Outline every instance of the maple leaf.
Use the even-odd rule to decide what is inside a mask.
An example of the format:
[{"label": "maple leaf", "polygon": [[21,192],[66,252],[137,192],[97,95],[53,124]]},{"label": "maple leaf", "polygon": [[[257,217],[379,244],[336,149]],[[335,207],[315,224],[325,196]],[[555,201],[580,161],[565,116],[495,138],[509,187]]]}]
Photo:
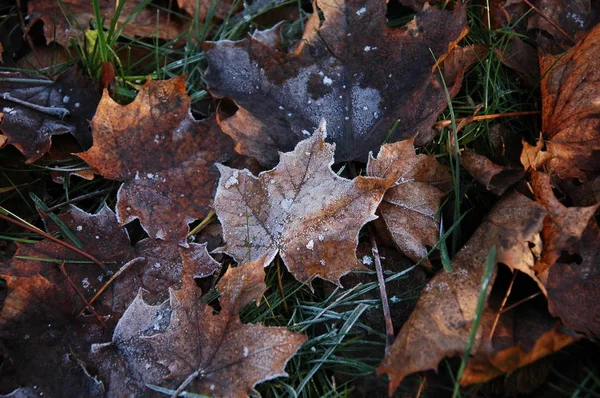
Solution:
[{"label": "maple leaf", "polygon": [[[403,30],[385,27],[386,1],[345,0],[315,1],[326,21],[321,25],[316,11],[307,22],[302,42],[294,52],[288,53],[269,45],[281,40],[264,40],[265,33],[259,33],[239,42],[224,41],[203,43],[209,65],[205,78],[213,95],[232,98],[239,109],[233,116],[220,122],[223,131],[234,138],[239,153],[256,158],[264,165],[276,164],[279,151],[289,151],[325,118],[330,126],[330,140],[337,144],[336,161],[364,158],[371,151],[379,149],[397,120],[402,121],[389,139],[393,142],[417,134],[417,144],[427,143],[434,134],[432,127],[438,115],[447,105],[444,88],[434,67],[436,60],[443,60],[466,32],[466,7],[462,5],[449,12],[426,6]],[[464,69],[455,69],[455,73],[445,77],[451,97],[460,87]]]},{"label": "maple leaf", "polygon": [[247,170],[232,169],[226,166],[218,165],[221,174],[214,204],[217,215],[222,225],[226,246],[218,250],[234,257],[239,264],[266,256],[269,264],[278,252],[293,276],[300,281],[307,281],[314,275],[339,285],[339,278],[353,269],[365,269],[355,256],[359,230],[368,222],[376,218],[374,213],[386,189],[395,180],[360,176],[351,181],[337,176],[332,170],[334,146],[325,142],[325,121],[310,138],[300,142],[292,152],[281,154],[281,160],[278,166],[255,177]]},{"label": "maple leaf", "polygon": [[[477,301],[487,259],[492,246],[497,247],[496,263],[502,263],[513,269],[527,269],[533,267],[534,257],[529,246],[530,242],[534,242],[541,229],[545,211],[542,206],[524,196],[515,193],[506,197],[493,208],[486,220],[476,231],[464,247],[458,252],[453,260],[454,273],[440,272],[426,285],[409,320],[402,328],[397,336],[394,344],[378,368],[378,374],[387,373],[390,379],[390,396],[407,374],[428,369],[435,369],[439,361],[448,356],[452,356],[462,353],[466,347],[477,305]],[[478,330],[474,343],[475,350],[482,343],[482,333]],[[490,288],[496,274],[495,269],[491,278]]]},{"label": "maple leaf", "polygon": [[185,90],[185,77],[181,76],[167,81],[151,81],[145,84],[133,103],[123,106],[114,102],[105,91],[91,124],[94,144],[88,151],[76,154],[107,178],[124,182],[117,195],[116,213],[120,223],[125,224],[137,218],[151,237],[186,244],[189,223],[205,215],[212,203],[212,192],[217,179],[216,170],[211,171],[215,161],[227,156],[231,147],[231,140],[220,131],[213,118],[203,121],[195,121],[190,114],[189,108],[191,100]]},{"label": "maple leaf", "polygon": [[[48,44],[55,41],[66,48],[70,46],[69,38],[74,37],[82,40],[84,33],[79,27],[86,29],[95,18],[92,2],[81,0],[64,0],[59,3],[53,0],[34,0],[27,3],[27,12],[30,19],[27,30],[39,21],[43,21],[44,34]],[[128,0],[124,4],[123,8],[118,18],[118,24],[123,27],[123,34],[134,36],[158,36],[165,39],[173,39],[186,29],[172,16],[168,16],[163,13],[157,18],[155,10],[145,8],[136,11],[141,1]],[[100,13],[107,25],[114,16],[118,2],[114,0],[99,1]],[[127,24],[123,25],[132,15],[136,14]],[[72,17],[73,21],[68,20],[65,15]]]},{"label": "maple leaf", "polygon": [[[0,108],[4,115],[0,128],[7,140],[7,144],[12,144],[21,151],[26,158],[26,163],[32,163],[48,152],[54,135],[71,134],[83,148],[88,148],[91,144],[91,136],[89,132],[89,120],[93,115],[99,100],[99,96],[92,88],[88,80],[81,76],[79,72],[72,69],[63,74],[57,81],[49,84],[40,84],[5,82],[0,82]],[[23,77],[14,73],[12,77]]]},{"label": "maple leaf", "polygon": [[[392,235],[395,244],[410,258],[416,262],[424,258],[427,254],[426,245],[432,247],[437,243],[439,236],[439,221],[438,212],[443,197],[451,190],[452,178],[448,168],[437,162],[433,156],[414,154],[414,138],[382,146],[377,159],[370,157],[366,172],[371,176],[384,178],[392,175],[395,181],[393,185],[385,194],[383,200],[378,209]],[[425,259],[423,264],[430,265],[429,260]]]},{"label": "maple leaf", "polygon": [[541,76],[544,76],[541,87],[542,93],[542,130],[547,151],[542,151],[542,144],[532,147],[526,144],[524,150],[525,166],[540,167],[542,161],[551,173],[562,179],[576,178],[584,182],[590,175],[595,176],[600,170],[600,158],[597,154],[600,150],[600,94],[596,83],[600,78],[600,62],[596,56],[600,50],[600,26],[597,25],[571,49],[563,55],[544,55],[540,57]]},{"label": "maple leaf", "polygon": [[[215,315],[212,307],[200,301],[201,294],[187,265],[184,271],[182,288],[176,291],[171,289],[169,311],[163,306],[147,306],[139,295],[121,319],[115,330],[112,344],[125,353],[126,368],[137,370],[146,383],[159,384],[166,376],[182,389],[189,387],[202,394],[224,397],[246,396],[256,383],[275,377],[287,375],[284,370],[285,364],[307,338],[303,335],[294,333],[280,327],[268,327],[258,324],[241,324],[238,312],[253,300],[259,301],[266,287],[264,281],[264,258],[227,271],[219,283],[221,311]],[[113,376],[118,380],[124,380],[123,370],[119,368]],[[164,314],[170,315],[170,322],[165,323]],[[97,351],[108,346],[93,347]],[[144,367],[151,372],[138,371]]]}]

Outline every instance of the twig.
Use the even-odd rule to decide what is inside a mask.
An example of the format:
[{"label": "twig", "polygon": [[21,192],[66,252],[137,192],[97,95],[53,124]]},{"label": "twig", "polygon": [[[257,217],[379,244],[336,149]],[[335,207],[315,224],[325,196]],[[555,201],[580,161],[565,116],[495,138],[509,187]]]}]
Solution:
[{"label": "twig", "polygon": [[108,188],[103,190],[102,190],[83,195],[80,196],[47,208],[46,211],[49,212],[53,211],[69,204],[77,203],[78,202],[92,197],[106,193],[112,192],[112,188]]},{"label": "twig", "polygon": [[40,235],[47,239],[59,244],[77,253],[90,260],[99,266],[106,275],[112,275],[112,272],[101,262],[93,256],[71,245],[66,242],[56,238],[51,235],[40,230],[6,216],[0,213],[0,219],[2,219],[9,222],[26,229],[32,232]]},{"label": "twig", "polygon": [[284,311],[289,314],[289,309],[288,305],[286,301],[283,284],[281,272],[281,265],[279,260],[277,260],[277,267],[278,285],[284,307]]},{"label": "twig", "polygon": [[58,117],[62,120],[71,113],[68,109],[61,107],[48,107],[36,104],[26,101],[20,99],[12,96],[7,92],[2,93],[2,98],[5,100],[14,102],[29,108],[49,115]]},{"label": "twig", "polygon": [[204,227],[210,223],[216,214],[215,210],[211,210],[205,218],[194,228],[188,233],[187,237],[189,237],[196,234],[201,231]]},{"label": "twig", "polygon": [[502,313],[507,312],[519,305],[536,297],[542,293],[540,292],[538,292],[516,302],[505,308],[502,312]]},{"label": "twig", "polygon": [[508,288],[506,292],[500,307],[497,313],[492,327],[487,340],[491,340],[493,336],[501,315],[505,306],[509,296],[510,296],[518,270],[513,271],[513,276]]},{"label": "twig", "polygon": [[[88,305],[92,305],[104,292],[112,283],[119,276],[133,264],[137,263],[146,259],[143,257],[138,257],[131,260],[122,266],[100,289],[92,298],[88,303]],[[85,308],[79,312],[78,316],[82,315]]]},{"label": "twig", "polygon": [[[541,114],[541,111],[523,111],[521,112],[511,112],[499,114],[495,114],[475,116],[471,116],[464,118],[456,119],[457,123],[468,122],[461,126],[463,127],[467,124],[472,122],[484,120],[494,119],[504,117],[512,117]],[[439,129],[451,125],[452,121],[450,120],[441,120],[436,123],[435,127]]]},{"label": "twig", "polygon": [[388,354],[394,341],[394,333],[393,328],[385,284],[381,262],[377,245],[375,238],[375,235],[371,227],[369,227],[370,237],[370,241],[374,258],[375,267],[377,275],[381,300],[385,320],[386,330],[386,336],[385,355],[389,355]]},{"label": "twig", "polygon": [[561,33],[564,36],[570,41],[573,43],[571,44],[576,44],[576,41],[572,38],[561,28],[553,21],[545,15],[536,7],[529,1],[527,0],[523,0],[523,2],[527,4],[529,6],[545,20]]},{"label": "twig", "polygon": [[98,320],[105,329],[107,327],[101,317],[99,316],[95,310],[87,300],[85,296],[79,290],[67,273],[65,268],[65,264],[64,262],[59,265],[58,263],[57,266],[61,272],[65,277],[71,286],[76,292],[86,305],[86,307]]}]

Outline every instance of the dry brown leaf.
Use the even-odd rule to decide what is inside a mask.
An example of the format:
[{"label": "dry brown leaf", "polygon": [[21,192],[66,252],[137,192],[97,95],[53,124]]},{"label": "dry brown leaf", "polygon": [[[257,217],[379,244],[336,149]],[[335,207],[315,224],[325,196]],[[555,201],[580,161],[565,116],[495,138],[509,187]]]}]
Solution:
[{"label": "dry brown leaf", "polygon": [[[90,21],[95,21],[92,2],[85,0],[63,0],[59,3],[53,0],[32,0],[27,3],[29,22],[27,29],[31,28],[37,21],[43,21],[44,34],[48,44],[54,41],[65,47],[70,47],[69,38],[83,39],[84,31],[90,28]],[[130,17],[141,1],[135,0],[127,0],[118,19],[119,26],[123,28],[123,33],[132,36],[156,36],[158,28],[158,36],[168,40],[173,39],[183,32],[185,28],[174,15],[167,16],[167,12],[160,12],[157,20],[157,9],[143,8],[124,28],[123,23]],[[109,24],[114,15],[118,2],[114,0],[103,0],[99,2],[101,15],[105,18],[105,23]],[[65,13],[69,18],[65,18]]]},{"label": "dry brown leaf", "polygon": [[[220,0],[216,2],[213,0],[176,0],[179,7],[187,12],[191,16],[195,18],[197,14],[200,21],[205,21],[209,11],[213,13],[213,18],[222,19],[225,19],[230,12],[233,13],[238,10],[232,10],[233,0]],[[242,3],[236,1],[236,8],[238,9],[242,7]],[[214,19],[210,22],[215,22]]]},{"label": "dry brown leaf", "polygon": [[600,267],[597,262],[600,245],[600,233],[594,217],[600,204],[586,207],[565,207],[554,195],[549,176],[535,171],[532,175],[532,186],[537,199],[548,211],[544,224],[542,235],[544,245],[541,257],[535,268],[546,288],[550,312],[561,319],[566,325],[589,336],[596,337],[600,336],[600,313],[596,304],[600,297],[598,282],[600,275]]},{"label": "dry brown leaf", "polygon": [[[562,179],[576,178],[583,181],[592,176],[597,175],[600,170],[600,113],[600,93],[597,82],[600,78],[600,59],[596,56],[600,51],[600,25],[597,25],[574,47],[564,54],[556,56],[546,55],[540,58],[542,81],[542,129],[548,153],[552,156],[545,164],[550,172],[557,175]],[[527,158],[532,159],[538,157],[530,153]]]},{"label": "dry brown leaf", "polygon": [[[594,24],[597,10],[593,10],[590,0],[538,0],[536,4],[539,12],[533,12],[528,20],[527,26],[527,30],[540,29],[550,34],[554,40],[550,41],[541,36],[538,38],[538,42],[545,48],[552,49],[554,53],[566,50],[573,46],[573,40],[579,40],[582,35]],[[562,31],[561,33],[557,28],[558,26]]]},{"label": "dry brown leaf", "polygon": [[541,258],[536,265],[536,272],[541,273],[545,271],[552,266],[559,258],[564,251],[572,251],[574,245],[578,243],[589,221],[594,215],[600,204],[587,207],[572,207],[568,208],[561,203],[555,196],[552,189],[550,176],[540,172],[532,172],[532,185],[537,201],[545,207],[548,213],[544,222],[544,227],[542,231],[543,249],[541,254]]},{"label": "dry brown leaf", "polygon": [[[287,151],[316,128],[322,118],[327,120],[330,132],[329,140],[337,144],[336,160],[366,159],[369,151],[378,150],[397,120],[402,121],[389,139],[393,142],[417,135],[417,144],[427,143],[435,133],[432,127],[438,115],[447,105],[444,89],[440,81],[438,69],[432,70],[437,60],[442,60],[466,32],[466,7],[462,5],[449,12],[426,6],[405,28],[392,29],[385,26],[386,1],[344,0],[320,1],[315,4],[323,13],[326,21],[321,25],[317,11],[307,22],[302,42],[294,52],[288,53],[268,45],[257,35],[238,42],[225,41],[204,43],[209,67],[205,77],[212,94],[221,97],[231,97],[239,107],[235,115],[220,122],[224,131],[235,139],[238,152],[258,159],[263,165],[277,164],[278,151]],[[447,76],[448,91],[452,97],[460,87],[464,69],[456,69],[454,76]]]},{"label": "dry brown leaf", "polygon": [[221,176],[215,199],[215,209],[222,225],[226,246],[219,250],[233,256],[239,264],[266,256],[269,264],[278,252],[293,276],[300,281],[308,281],[313,275],[340,285],[339,278],[350,271],[366,268],[357,260],[355,252],[358,242],[358,233],[366,223],[376,218],[375,211],[386,189],[395,180],[360,176],[351,181],[337,176],[332,170],[334,146],[325,142],[326,133],[324,120],[318,130],[309,138],[298,143],[294,151],[281,154],[281,161],[274,169],[260,173],[257,178],[247,170],[239,170],[219,165]]},{"label": "dry brown leaf", "polygon": [[205,216],[212,203],[212,195],[217,176],[214,161],[224,160],[232,150],[231,140],[221,132],[213,119],[195,121],[189,111],[191,99],[185,92],[185,75],[166,81],[150,81],[146,83],[133,103],[123,106],[116,103],[105,92],[91,123],[94,145],[86,152],[77,154],[107,178],[124,182],[118,192],[116,210],[119,223],[125,224],[138,218],[142,226],[151,237],[186,245],[186,236],[189,230],[188,223]]},{"label": "dry brown leaf", "polygon": [[494,50],[497,55],[503,64],[515,71],[528,87],[535,87],[540,81],[540,77],[539,64],[537,56],[537,52],[535,48],[518,37],[516,36],[511,38],[506,48]]},{"label": "dry brown leaf", "polygon": [[[471,324],[474,317],[485,266],[491,247],[495,246],[497,250],[496,262],[505,264],[513,269],[531,268],[535,262],[529,244],[537,241],[545,213],[542,206],[519,194],[514,193],[506,197],[493,208],[486,220],[476,231],[469,241],[456,255],[452,263],[456,273],[440,272],[427,284],[418,301],[416,308],[411,317],[398,334],[390,352],[378,368],[378,374],[387,373],[390,379],[390,396],[407,374],[419,371],[437,368],[437,364],[445,357],[463,353],[469,337]],[[482,344],[482,331],[478,330],[474,343],[475,350]]]},{"label": "dry brown leaf", "polygon": [[482,317],[482,344],[470,360],[460,381],[463,386],[479,383],[483,383],[501,374],[512,372],[539,359],[555,352],[577,340],[576,335],[547,313],[539,311],[539,309],[525,304],[501,315],[491,337],[492,331],[497,315],[496,309],[487,308]]},{"label": "dry brown leaf", "polygon": [[[71,69],[63,74],[56,82],[48,84],[40,84],[5,82],[0,82],[0,108],[4,115],[3,121],[0,125],[0,129],[7,139],[7,144],[11,144],[18,148],[25,157],[27,163],[32,163],[49,151],[52,141],[52,135],[71,134],[83,149],[88,149],[92,142],[89,130],[89,121],[92,117],[99,101],[99,96],[87,79],[81,76],[78,71]],[[15,74],[6,77],[16,77],[25,78],[22,75]]]},{"label": "dry brown leaf", "polygon": [[596,339],[600,338],[600,307],[598,303],[600,299],[600,265],[598,261],[600,257],[600,229],[593,219],[584,231],[580,240],[570,252],[563,254],[549,270],[545,282],[548,296],[549,310],[551,314],[560,318],[566,325],[587,336]]},{"label": "dry brown leaf", "polygon": [[[435,160],[434,156],[420,155],[415,154],[414,138],[382,146],[377,159],[370,157],[367,169],[367,174],[374,177],[387,178],[393,176],[395,182],[385,194],[383,200],[378,209],[392,235],[394,242],[407,256],[416,262],[424,258],[427,254],[428,250],[426,246],[433,247],[439,239],[439,218],[438,213],[442,198],[452,189],[452,177],[448,168]],[[423,264],[430,265],[429,260],[425,259]]]},{"label": "dry brown leaf", "polygon": [[494,163],[486,157],[478,154],[473,151],[468,150],[461,153],[460,158],[460,163],[479,184],[483,185],[486,189],[499,196],[503,194],[507,189],[522,179],[525,175],[525,170],[501,166]]},{"label": "dry brown leaf", "polygon": [[122,381],[128,381],[127,388],[137,385],[136,393],[147,392],[145,384],[164,384],[164,378],[168,377],[171,389],[178,386],[198,393],[223,397],[232,397],[246,396],[257,383],[274,377],[287,375],[284,370],[285,364],[307,338],[303,335],[290,332],[286,328],[268,327],[258,324],[241,324],[238,312],[253,300],[259,301],[266,287],[264,283],[264,258],[227,271],[219,283],[221,311],[215,315],[212,307],[200,301],[201,292],[195,284],[191,270],[185,267],[182,288],[176,291],[171,289],[170,306],[148,306],[139,295],[124,315],[116,328],[112,343],[94,346],[94,351],[99,352],[112,347],[122,353],[119,358],[124,366],[112,368],[108,391],[122,391]]}]

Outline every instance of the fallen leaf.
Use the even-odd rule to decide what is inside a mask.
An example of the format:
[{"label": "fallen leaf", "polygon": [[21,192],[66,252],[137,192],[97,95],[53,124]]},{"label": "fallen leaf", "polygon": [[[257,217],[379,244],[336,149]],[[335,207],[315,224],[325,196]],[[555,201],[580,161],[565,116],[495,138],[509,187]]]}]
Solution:
[{"label": "fallen leaf", "polygon": [[218,250],[230,255],[239,263],[252,261],[265,256],[269,264],[278,252],[290,271],[298,281],[308,281],[315,275],[339,285],[339,278],[352,270],[365,269],[357,259],[355,252],[358,242],[358,233],[366,223],[376,218],[375,211],[387,187],[395,180],[360,176],[351,181],[337,176],[332,170],[334,146],[325,142],[326,133],[324,120],[318,130],[309,138],[298,143],[294,151],[281,154],[281,161],[274,169],[260,173],[257,178],[247,170],[239,170],[219,165],[221,175],[215,199],[215,209],[223,227],[225,246]]},{"label": "fallen leaf", "polygon": [[503,373],[509,373],[555,352],[577,340],[577,336],[571,331],[546,312],[542,312],[533,306],[521,305],[500,315],[497,324],[493,330],[497,315],[496,311],[488,308],[482,317],[482,343],[477,352],[471,358],[460,381],[461,385],[465,386],[478,383],[483,383]]},{"label": "fallen leaf", "polygon": [[549,175],[539,172],[532,172],[532,184],[533,190],[538,202],[544,206],[548,212],[545,220],[542,232],[543,248],[540,259],[536,265],[536,272],[541,273],[545,271],[552,266],[559,258],[564,251],[573,251],[573,245],[578,243],[588,223],[596,212],[600,204],[586,207],[572,207],[568,208],[561,203],[555,196],[552,190],[551,179]]},{"label": "fallen leaf", "polygon": [[600,254],[600,230],[596,222],[592,219],[584,231],[580,240],[572,249],[572,251],[564,252],[554,265],[548,270],[548,274],[544,281],[547,289],[549,308],[551,314],[560,318],[563,323],[575,330],[595,339],[600,338],[600,308],[597,303],[600,298],[600,267],[598,261]]},{"label": "fallen leaf", "polygon": [[191,99],[185,92],[185,75],[166,81],[148,81],[131,104],[123,106],[113,101],[105,91],[91,124],[94,144],[88,151],[76,154],[107,178],[124,182],[117,195],[116,211],[119,222],[123,224],[139,219],[142,226],[151,237],[186,245],[186,236],[189,230],[188,223],[205,216],[212,203],[212,195],[217,176],[213,165],[215,161],[226,159],[232,147],[230,139],[221,132],[213,118],[196,122],[189,113]]},{"label": "fallen leaf", "polygon": [[[416,262],[424,258],[427,254],[428,250],[426,246],[433,247],[439,239],[439,210],[442,199],[452,188],[452,177],[448,168],[437,162],[433,156],[415,154],[414,138],[382,146],[377,159],[370,157],[367,169],[367,175],[375,177],[386,178],[393,176],[395,182],[385,194],[383,200],[378,209],[392,235],[394,242],[405,255]],[[430,266],[429,259],[424,259],[423,264]]]},{"label": "fallen leaf", "polygon": [[[52,135],[71,134],[84,150],[91,145],[91,135],[89,131],[89,121],[93,115],[99,100],[99,96],[92,88],[88,80],[75,70],[71,69],[63,74],[55,83],[48,80],[48,84],[41,84],[38,79],[28,83],[0,82],[0,108],[4,114],[4,120],[0,125],[0,129],[7,139],[7,144],[13,144],[26,158],[26,162],[31,163],[43,156],[50,149],[52,142]],[[11,77],[22,77],[24,76],[15,74]]]},{"label": "fallen leaf", "polygon": [[[233,4],[233,0],[221,0],[216,2],[209,0],[176,0],[179,7],[187,12],[191,16],[196,18],[196,14],[200,21],[205,21],[210,12],[212,18],[225,19],[230,13],[232,14],[243,5],[240,3],[236,3],[236,9],[232,10]],[[214,19],[208,22],[215,22]]]},{"label": "fallen leaf", "polygon": [[[385,26],[385,1],[343,0],[328,2],[321,0],[316,2],[326,20],[321,26],[317,12],[307,21],[302,43],[291,53],[266,45],[257,34],[239,42],[224,41],[203,43],[209,65],[205,78],[213,95],[232,98],[239,109],[233,116],[220,122],[223,131],[234,138],[238,153],[257,158],[263,165],[277,164],[278,151],[289,151],[301,140],[317,127],[321,119],[326,119],[330,127],[330,141],[337,143],[336,162],[360,158],[365,159],[370,151],[377,150],[388,137],[388,143],[417,135],[416,144],[427,143],[435,133],[432,127],[438,115],[447,105],[444,89],[440,81],[438,69],[433,70],[437,60],[442,61],[467,31],[465,6],[457,6],[453,12],[427,7],[404,28],[393,29]],[[461,84],[463,69],[447,80],[450,96],[456,94]],[[390,131],[399,118],[400,122],[391,136]]]},{"label": "fallen leaf", "polygon": [[112,344],[95,346],[94,350],[99,353],[112,347],[121,352],[125,367],[113,368],[108,391],[121,391],[123,385],[115,385],[113,380],[132,380],[123,374],[130,368],[144,382],[136,381],[139,387],[144,389],[144,384],[162,384],[165,377],[170,378],[170,388],[190,389],[201,394],[228,397],[246,396],[255,385],[264,380],[287,375],[284,370],[285,364],[307,338],[303,335],[291,332],[284,328],[263,326],[259,324],[241,324],[238,312],[253,300],[259,301],[265,289],[264,274],[265,258],[227,271],[219,283],[221,311],[215,315],[212,307],[201,301],[201,293],[195,283],[190,269],[184,268],[182,289],[176,291],[171,289],[170,306],[147,306],[139,295],[124,315],[116,328]]},{"label": "fallen leaf", "polygon": [[[64,47],[70,47],[69,39],[71,36],[82,41],[84,33],[90,26],[90,21],[95,21],[93,3],[85,0],[63,0],[60,4],[52,0],[34,0],[27,3],[27,11],[29,18],[28,30],[36,23],[41,20],[43,24],[44,34],[48,44],[55,41]],[[157,36],[169,40],[175,38],[185,30],[181,23],[172,15],[168,16],[166,12],[157,15],[157,11],[149,8],[142,8],[129,23],[123,25],[125,21],[133,15],[141,1],[126,0],[118,19],[119,27],[123,27],[123,34],[131,36]],[[99,2],[100,12],[106,24],[109,24],[115,13],[118,1],[114,0],[104,0]]]},{"label": "fallen leaf", "polygon": [[496,54],[504,65],[514,70],[528,87],[535,87],[540,81],[539,62],[537,56],[537,52],[535,48],[518,37],[516,36],[511,38],[508,44],[505,48],[494,50]]},{"label": "fallen leaf", "polygon": [[[491,247],[495,246],[497,250],[496,263],[504,263],[512,269],[532,268],[534,264],[534,257],[529,246],[531,242],[536,242],[537,236],[541,230],[545,212],[542,206],[520,194],[512,193],[497,204],[464,247],[457,253],[452,262],[454,273],[440,272],[426,285],[418,300],[415,310],[408,321],[397,335],[395,343],[378,368],[378,374],[387,374],[390,379],[389,391],[391,396],[406,375],[419,371],[437,368],[437,364],[445,357],[455,356],[464,352],[468,340],[486,264]],[[479,329],[474,340],[474,352],[481,345],[483,336]],[[493,284],[496,270],[490,279]]]},{"label": "fallen leaf", "polygon": [[483,185],[486,189],[499,196],[503,194],[507,189],[522,179],[525,175],[525,170],[518,168],[503,167],[494,163],[486,157],[478,154],[474,151],[466,150],[461,153],[460,158],[460,163],[479,184]]},{"label": "fallen leaf", "polygon": [[[537,39],[543,47],[547,47],[553,49],[554,53],[563,51],[568,49],[576,43],[573,40],[577,41],[594,24],[596,15],[592,8],[590,0],[538,0],[536,5],[539,11],[532,14],[528,19],[527,30],[538,29],[543,30],[552,36],[554,40],[544,40],[543,35]],[[557,28],[558,26],[562,31],[561,33]]]},{"label": "fallen leaf", "polygon": [[[540,57],[542,81],[542,129],[547,152],[552,156],[545,164],[550,172],[557,175],[562,179],[576,178],[584,181],[591,175],[597,175],[600,170],[600,115],[600,92],[596,83],[600,78],[600,60],[595,55],[600,52],[600,25],[597,25],[574,47],[564,54],[556,56],[546,55]],[[530,153],[529,158],[534,158]]]}]

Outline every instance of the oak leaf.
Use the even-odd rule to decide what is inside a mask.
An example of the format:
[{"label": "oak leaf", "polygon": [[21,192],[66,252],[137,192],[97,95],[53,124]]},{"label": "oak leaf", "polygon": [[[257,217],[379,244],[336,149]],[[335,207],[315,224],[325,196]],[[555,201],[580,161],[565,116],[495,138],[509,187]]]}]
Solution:
[{"label": "oak leaf", "polygon": [[212,203],[212,194],[217,177],[214,162],[227,156],[231,147],[231,140],[220,131],[213,118],[202,121],[194,121],[189,110],[191,99],[185,92],[185,77],[181,76],[167,81],[151,81],[145,84],[133,103],[123,106],[113,101],[105,91],[91,124],[94,144],[88,151],[76,154],[107,178],[124,182],[117,195],[116,213],[120,223],[125,224],[137,218],[150,237],[179,243],[185,246],[189,223],[206,215]]},{"label": "oak leaf", "polygon": [[[148,384],[162,384],[165,376],[169,378],[171,387],[189,388],[202,394],[224,397],[246,396],[257,383],[274,377],[287,375],[284,370],[285,364],[307,337],[292,332],[280,327],[268,327],[258,324],[241,324],[238,312],[253,300],[259,301],[266,287],[264,283],[264,258],[227,271],[219,283],[221,311],[215,315],[212,307],[201,301],[201,293],[195,283],[190,269],[184,268],[182,289],[171,291],[169,306],[148,306],[139,295],[121,319],[115,331],[112,345],[124,353],[125,367],[114,370],[112,378],[124,381],[123,369],[133,369]],[[93,347],[98,352],[109,347],[105,345]]]},{"label": "oak leaf", "polygon": [[[537,242],[537,236],[541,230],[545,211],[542,206],[524,196],[514,193],[505,198],[497,204],[464,247],[458,252],[453,260],[454,273],[440,272],[426,285],[408,322],[402,327],[393,346],[378,368],[378,374],[387,373],[390,379],[390,396],[407,374],[428,369],[436,369],[438,364],[444,357],[462,354],[467,344],[488,256],[492,246],[497,247],[496,263],[504,263],[512,269],[532,268],[534,263],[534,256],[529,246],[533,242]],[[474,343],[474,351],[481,345],[483,338],[481,330],[478,329]],[[495,280],[495,269],[490,281]]]},{"label": "oak leaf", "polygon": [[[595,55],[600,52],[600,24],[593,28],[572,48],[563,55],[544,55],[540,57],[540,63],[542,79],[542,130],[546,148],[545,164],[551,174],[555,174],[562,179],[576,178],[582,181],[598,174],[600,170],[600,158],[598,154],[600,150],[600,92],[596,83],[600,78],[600,61]],[[536,152],[531,146],[526,148],[528,160],[541,159],[537,154],[542,150],[541,144]],[[541,165],[533,163],[534,168]]]},{"label": "oak leaf", "polygon": [[[301,44],[291,53],[270,45],[274,42],[263,40],[260,33],[238,42],[224,41],[203,43],[209,65],[205,78],[213,95],[232,98],[239,108],[236,114],[220,122],[223,131],[235,139],[237,152],[256,158],[263,164],[271,166],[277,163],[278,151],[289,151],[325,118],[329,125],[329,139],[337,145],[336,162],[367,157],[369,152],[379,149],[397,120],[401,121],[389,139],[394,142],[417,134],[417,144],[427,143],[434,135],[432,128],[438,114],[448,105],[435,60],[443,60],[466,32],[466,7],[461,5],[451,12],[427,7],[404,28],[393,29],[385,26],[386,1],[344,0],[326,1],[318,0],[315,5],[322,11],[325,21],[322,25],[316,10],[307,22]],[[454,69],[454,73],[445,77],[451,97],[460,87],[464,69]]]},{"label": "oak leaf", "polygon": [[[367,172],[369,176],[385,178],[393,174],[395,182],[385,194],[383,200],[378,209],[382,216],[393,238],[394,242],[405,254],[415,262],[424,258],[427,254],[427,246],[431,247],[435,245],[439,238],[439,218],[438,214],[442,198],[452,189],[452,177],[448,168],[437,162],[433,156],[415,154],[414,138],[382,146],[377,159],[370,157]],[[424,263],[429,266],[429,261],[425,258]]]},{"label": "oak leaf", "polygon": [[[99,96],[92,88],[88,80],[84,78],[76,70],[69,70],[62,75],[54,82],[48,81],[49,84],[16,83],[12,82],[0,82],[0,110],[4,115],[3,120],[0,124],[0,129],[7,140],[6,144],[12,144],[25,156],[27,163],[32,163],[49,151],[52,143],[52,135],[71,134],[83,149],[87,149],[92,143],[91,135],[89,131],[89,121],[92,117],[99,101]],[[12,74],[16,78],[24,76]]]},{"label": "oak leaf", "polygon": [[[95,18],[92,2],[81,0],[64,0],[59,3],[52,0],[35,0],[27,3],[27,11],[30,21],[27,27],[28,30],[38,21],[43,21],[44,35],[48,44],[55,41],[64,47],[70,47],[69,38],[73,37],[83,39],[84,32]],[[148,8],[143,8],[137,13],[136,8],[140,6],[140,1],[134,0],[126,1],[118,18],[118,24],[123,27],[123,34],[134,36],[158,36],[165,39],[173,39],[186,29],[173,15],[169,16],[164,13],[159,14],[158,19],[156,11]],[[114,0],[104,0],[99,2],[101,16],[105,18],[105,23],[109,24],[115,13],[118,2]],[[135,15],[129,23],[122,25],[131,15]]]},{"label": "oak leaf", "polygon": [[338,176],[332,170],[334,145],[326,143],[325,121],[310,138],[300,142],[292,152],[281,154],[281,161],[274,169],[260,173],[257,178],[247,170],[237,170],[222,165],[218,166],[221,173],[214,206],[223,227],[225,246],[219,250],[232,256],[239,263],[252,261],[265,256],[269,264],[278,252],[295,279],[306,282],[314,275],[340,285],[339,278],[352,270],[357,270],[366,268],[357,260],[355,252],[358,242],[358,234],[363,225],[376,218],[375,211],[386,189],[395,179],[358,176],[352,181]]}]

